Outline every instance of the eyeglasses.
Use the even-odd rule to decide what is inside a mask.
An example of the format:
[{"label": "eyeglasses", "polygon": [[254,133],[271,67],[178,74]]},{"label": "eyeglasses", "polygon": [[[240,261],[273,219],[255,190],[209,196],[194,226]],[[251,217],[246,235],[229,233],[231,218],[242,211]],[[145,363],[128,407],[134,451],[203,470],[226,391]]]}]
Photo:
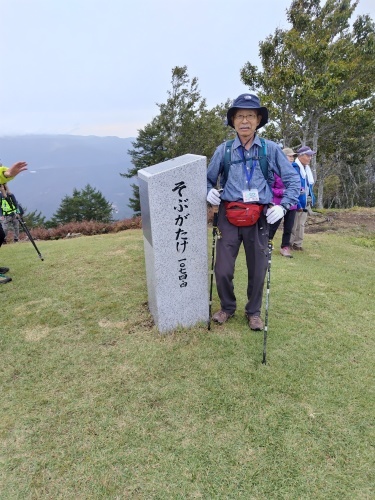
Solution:
[{"label": "eyeglasses", "polygon": [[245,115],[241,114],[238,114],[234,116],[234,120],[241,121],[241,122],[245,120],[245,118],[247,122],[248,121],[254,120],[258,118],[258,115],[254,113]]}]

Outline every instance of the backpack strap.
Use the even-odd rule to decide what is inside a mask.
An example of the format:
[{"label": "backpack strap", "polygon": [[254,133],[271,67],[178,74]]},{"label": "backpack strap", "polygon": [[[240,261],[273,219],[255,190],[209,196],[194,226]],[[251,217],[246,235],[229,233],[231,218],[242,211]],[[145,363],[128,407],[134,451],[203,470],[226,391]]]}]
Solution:
[{"label": "backpack strap", "polygon": [[[225,145],[224,160],[223,170],[224,180],[224,185],[226,182],[228,177],[230,165],[238,163],[242,163],[242,160],[238,160],[231,163],[231,151],[234,139],[227,141]],[[267,146],[266,142],[264,138],[260,138],[262,146],[262,155],[258,157],[259,161],[260,167],[265,178],[268,182],[268,171],[267,150]]]}]

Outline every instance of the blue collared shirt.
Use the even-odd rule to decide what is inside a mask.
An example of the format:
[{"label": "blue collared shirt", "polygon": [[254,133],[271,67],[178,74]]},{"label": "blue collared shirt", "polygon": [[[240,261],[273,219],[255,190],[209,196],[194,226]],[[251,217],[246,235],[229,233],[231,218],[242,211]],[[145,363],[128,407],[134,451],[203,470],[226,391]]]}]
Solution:
[{"label": "blue collared shirt", "polygon": [[[273,194],[271,187],[273,180],[273,171],[280,176],[285,187],[285,191],[281,201],[284,206],[290,206],[296,204],[300,193],[300,182],[299,175],[288,160],[279,146],[272,141],[266,139],[267,151],[267,160],[269,168],[269,177],[267,182],[259,165],[259,160],[256,160],[255,168],[250,182],[248,184],[243,161],[236,163],[230,165],[227,181],[223,186],[223,191],[220,198],[225,201],[236,201],[243,200],[243,189],[258,189],[259,203],[264,204],[272,203]],[[226,142],[218,146],[209,164],[207,174],[207,190],[217,187],[219,176],[223,179],[224,158]],[[262,144],[257,134],[249,151],[245,151],[246,164],[250,169],[253,161],[252,158],[262,155]],[[233,162],[243,159],[243,148],[237,135],[232,145],[231,160]],[[222,180],[219,181],[223,184]]]}]

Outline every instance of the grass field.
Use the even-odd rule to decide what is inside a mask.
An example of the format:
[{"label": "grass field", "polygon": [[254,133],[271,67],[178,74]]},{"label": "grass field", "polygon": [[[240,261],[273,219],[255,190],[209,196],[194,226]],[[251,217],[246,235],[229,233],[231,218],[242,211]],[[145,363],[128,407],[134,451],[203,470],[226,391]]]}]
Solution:
[{"label": "grass field", "polygon": [[[272,262],[267,365],[262,365],[263,333],[249,331],[243,314],[246,288],[244,255],[238,259],[235,281],[239,304],[237,315],[223,326],[213,325],[209,333],[205,327],[182,329],[161,337],[157,332],[148,313],[142,230],[128,230],[121,233],[37,243],[45,259],[42,263],[30,243],[7,245],[0,249],[0,264],[11,267],[12,284],[0,285],[1,306],[0,499],[181,499],[185,498],[224,499],[375,499],[374,421],[375,413],[374,374],[374,286],[375,235],[345,232],[306,234],[305,252],[298,252],[292,260],[282,258],[275,249]],[[215,294],[214,310],[220,305]]]}]

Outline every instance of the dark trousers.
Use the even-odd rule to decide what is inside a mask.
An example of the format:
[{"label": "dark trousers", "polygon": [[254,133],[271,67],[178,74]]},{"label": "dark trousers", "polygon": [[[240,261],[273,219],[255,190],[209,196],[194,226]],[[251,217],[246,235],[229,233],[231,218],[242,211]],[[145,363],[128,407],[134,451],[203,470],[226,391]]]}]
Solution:
[{"label": "dark trousers", "polygon": [[236,260],[241,244],[244,244],[248,274],[248,278],[247,297],[248,301],[245,307],[245,312],[250,315],[259,314],[261,310],[264,282],[268,264],[268,225],[264,213],[262,213],[257,223],[251,226],[243,227],[238,227],[229,223],[225,215],[225,207],[221,203],[218,218],[218,228],[221,234],[221,238],[217,240],[215,269],[215,273],[217,289],[221,304],[221,309],[229,314],[233,314],[236,309],[236,300],[233,281]]},{"label": "dark trousers", "polygon": [[1,223],[0,226],[0,248],[3,243],[5,239],[5,233],[3,229]]},{"label": "dark trousers", "polygon": [[[296,214],[296,210],[290,210],[285,213],[284,219],[284,223],[281,247],[290,247],[290,240]],[[272,240],[280,224],[282,219],[277,220],[279,221],[269,225],[269,239]]]}]

